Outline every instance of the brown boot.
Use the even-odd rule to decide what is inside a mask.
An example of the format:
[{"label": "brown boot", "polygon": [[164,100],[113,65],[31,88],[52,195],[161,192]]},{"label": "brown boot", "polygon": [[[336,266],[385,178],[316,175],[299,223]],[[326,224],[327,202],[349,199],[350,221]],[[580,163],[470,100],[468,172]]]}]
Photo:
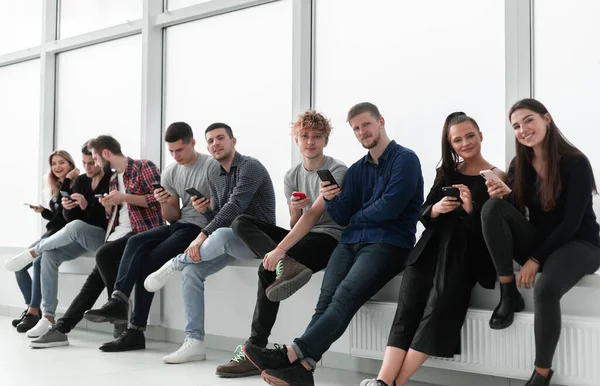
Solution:
[{"label": "brown boot", "polygon": [[288,298],[305,285],[310,279],[312,275],[312,271],[308,268],[294,259],[289,257],[286,257],[280,260],[276,268],[276,281],[268,287],[265,291],[267,298],[273,302],[279,302]]},{"label": "brown boot", "polygon": [[252,376],[256,375],[260,375],[261,371],[252,364],[246,357],[242,349],[243,345],[239,345],[235,351],[233,358],[226,364],[218,366],[216,371],[216,375],[226,378],[234,378]]}]

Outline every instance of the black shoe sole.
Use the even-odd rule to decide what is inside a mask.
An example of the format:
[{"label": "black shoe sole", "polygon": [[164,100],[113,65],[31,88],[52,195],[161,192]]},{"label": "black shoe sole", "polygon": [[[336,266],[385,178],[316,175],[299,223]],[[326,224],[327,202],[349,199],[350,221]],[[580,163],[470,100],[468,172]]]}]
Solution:
[{"label": "black shoe sole", "polygon": [[257,369],[254,370],[249,372],[243,373],[230,373],[226,372],[216,371],[216,375],[221,377],[224,378],[240,378],[245,377],[256,376],[261,374],[261,371]]},{"label": "black shoe sole", "polygon": [[141,350],[146,348],[145,343],[140,344],[132,345],[126,347],[118,346],[103,347],[102,345],[99,349],[99,350],[105,352],[121,352],[137,350]]},{"label": "black shoe sole", "polygon": [[85,313],[84,316],[85,319],[91,322],[98,323],[103,323],[107,322],[116,323],[128,323],[127,319],[122,317],[106,316],[91,314]]},{"label": "black shoe sole", "polygon": [[270,288],[267,294],[266,293],[268,299],[273,302],[279,302],[285,300],[291,296],[309,282],[312,276],[312,270],[308,269],[303,270],[294,277],[292,279],[278,283]]},{"label": "black shoe sole", "polygon": [[490,319],[489,325],[491,329],[496,330],[500,330],[505,329],[511,326],[514,322],[514,313],[520,312],[524,310],[525,306],[524,300],[521,296],[519,303],[509,319],[504,321],[503,323],[494,323],[494,325]]}]

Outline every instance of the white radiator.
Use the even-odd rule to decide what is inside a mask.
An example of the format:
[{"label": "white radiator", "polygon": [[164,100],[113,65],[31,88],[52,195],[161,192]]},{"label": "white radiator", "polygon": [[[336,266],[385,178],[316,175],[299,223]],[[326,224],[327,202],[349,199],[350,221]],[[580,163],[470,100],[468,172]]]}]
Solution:
[{"label": "white radiator", "polygon": [[[431,358],[426,362],[426,366],[519,379],[528,379],[532,372],[535,354],[533,317],[532,313],[516,313],[514,324],[507,329],[498,331],[490,329],[488,323],[492,311],[470,309],[462,330],[462,355],[449,359]],[[600,318],[563,316],[562,334],[555,356],[553,366],[555,373],[553,381],[560,384],[569,385],[596,386],[600,385]],[[383,359],[389,331],[396,311],[396,303],[368,302],[358,311],[349,328],[350,335],[351,355],[364,358]]]}]

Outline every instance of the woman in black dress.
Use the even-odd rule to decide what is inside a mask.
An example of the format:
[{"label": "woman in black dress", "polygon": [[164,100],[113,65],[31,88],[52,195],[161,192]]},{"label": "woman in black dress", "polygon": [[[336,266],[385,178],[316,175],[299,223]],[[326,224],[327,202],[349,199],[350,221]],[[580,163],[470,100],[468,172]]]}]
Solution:
[{"label": "woman in black dress", "polygon": [[442,135],[442,159],[434,183],[420,212],[420,220],[426,228],[412,252],[417,258],[416,262],[405,270],[401,286],[397,311],[390,334],[383,364],[377,379],[363,381],[360,386],[379,386],[404,385],[426,360],[430,356],[450,358],[460,353],[460,335],[468,307],[473,286],[478,282],[485,288],[494,289],[496,274],[482,235],[480,217],[480,210],[489,197],[484,179],[479,172],[483,170],[492,170],[504,180],[504,174],[484,159],[481,153],[482,134],[475,120],[461,112],[451,114],[446,118]]}]

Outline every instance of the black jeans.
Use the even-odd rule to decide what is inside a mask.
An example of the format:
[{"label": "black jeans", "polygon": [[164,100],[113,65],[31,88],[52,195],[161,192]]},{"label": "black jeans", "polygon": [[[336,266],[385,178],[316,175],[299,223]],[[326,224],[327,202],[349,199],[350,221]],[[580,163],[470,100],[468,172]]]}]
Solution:
[{"label": "black jeans", "polygon": [[98,249],[96,253],[96,264],[92,271],[88,276],[79,293],[71,303],[64,316],[57,321],[58,330],[66,334],[70,332],[82,319],[85,311],[90,310],[106,287],[109,297],[113,290],[120,261],[128,240],[133,234],[130,233],[114,241],[108,242]]},{"label": "black jeans", "polygon": [[[235,235],[239,238],[260,258],[264,257],[267,253],[275,249],[276,245],[285,238],[289,231],[248,215],[239,215],[232,224],[232,229]],[[276,279],[275,272],[266,270],[261,263],[258,272],[259,279],[258,284],[257,299],[252,322],[250,342],[261,347],[266,346],[277,316],[280,302],[272,302],[266,296],[265,291]],[[339,242],[333,237],[324,233],[310,232],[298,242],[288,251],[287,255],[309,268],[314,272],[318,272],[326,267],[332,253]]]},{"label": "black jeans", "polygon": [[143,283],[147,276],[159,269],[166,262],[184,251],[200,232],[201,228],[193,224],[176,222],[170,225],[163,225],[135,235],[130,238],[127,244],[118,270],[118,274],[115,286],[115,291],[127,297],[131,295],[134,285],[136,289],[134,307],[130,323],[137,327],[146,327],[147,321],[154,293],[146,291]]},{"label": "black jeans", "polygon": [[[587,274],[591,274],[597,271],[600,266],[600,247],[580,240],[574,240],[553,251],[546,259],[541,267],[542,273],[536,281],[534,289],[534,321],[536,352],[535,365],[541,368],[550,368],[559,339],[561,330],[561,315],[560,300],[577,282]],[[482,223],[483,235],[499,275],[504,276],[514,274],[512,263],[513,259],[522,265],[526,262],[533,247],[532,243],[535,236],[535,229],[519,211],[509,203],[503,200],[491,199],[482,208]]]}]

